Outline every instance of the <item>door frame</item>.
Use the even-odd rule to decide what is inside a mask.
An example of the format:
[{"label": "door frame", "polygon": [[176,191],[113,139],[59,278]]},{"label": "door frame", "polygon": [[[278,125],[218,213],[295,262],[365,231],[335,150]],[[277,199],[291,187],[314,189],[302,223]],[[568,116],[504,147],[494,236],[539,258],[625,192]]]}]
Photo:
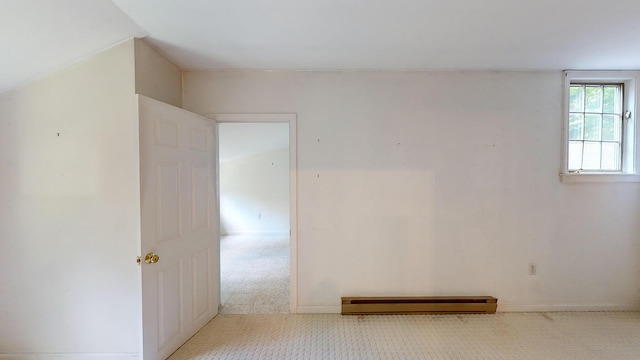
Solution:
[{"label": "door frame", "polygon": [[[216,122],[216,129],[215,133],[216,139],[216,144],[219,144],[219,132],[217,128],[217,124],[222,123],[289,123],[289,169],[290,235],[290,309],[291,314],[297,313],[297,249],[297,141],[297,114],[291,113],[251,114],[227,113],[217,114],[211,113],[204,115]],[[216,212],[220,217],[220,193],[219,170],[219,153],[216,157],[216,174],[218,178],[216,182]],[[218,241],[220,236],[218,232]]]}]

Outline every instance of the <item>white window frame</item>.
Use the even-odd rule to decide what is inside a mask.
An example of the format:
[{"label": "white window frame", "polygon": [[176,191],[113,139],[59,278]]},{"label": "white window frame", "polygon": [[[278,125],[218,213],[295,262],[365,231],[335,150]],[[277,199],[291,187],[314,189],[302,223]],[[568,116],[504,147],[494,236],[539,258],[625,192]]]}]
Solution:
[{"label": "white window frame", "polygon": [[[638,101],[637,97],[640,93],[638,86],[640,71],[564,71],[563,120],[562,142],[563,146],[560,178],[562,182],[640,182],[640,176],[639,172],[640,166],[639,157],[640,127],[636,126],[636,115]],[[583,83],[614,84],[623,84],[623,113],[629,111],[631,115],[628,119],[622,118],[622,130],[621,171],[615,172],[582,171],[577,173],[570,173],[568,169],[569,123],[569,90],[571,83],[579,83]]]}]

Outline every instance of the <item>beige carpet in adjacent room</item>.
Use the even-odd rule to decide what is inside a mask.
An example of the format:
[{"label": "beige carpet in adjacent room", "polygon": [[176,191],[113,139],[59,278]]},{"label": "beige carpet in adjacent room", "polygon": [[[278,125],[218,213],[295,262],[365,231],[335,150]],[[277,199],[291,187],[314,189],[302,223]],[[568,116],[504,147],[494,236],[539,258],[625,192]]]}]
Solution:
[{"label": "beige carpet in adjacent room", "polygon": [[290,261],[289,252],[289,237],[228,236],[224,236],[221,240],[221,314],[286,314],[290,313],[289,276]]}]

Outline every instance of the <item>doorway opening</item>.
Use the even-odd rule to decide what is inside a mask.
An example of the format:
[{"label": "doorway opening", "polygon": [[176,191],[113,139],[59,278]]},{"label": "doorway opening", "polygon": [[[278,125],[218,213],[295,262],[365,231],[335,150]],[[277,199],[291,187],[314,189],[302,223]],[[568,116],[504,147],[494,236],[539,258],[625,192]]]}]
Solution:
[{"label": "doorway opening", "polygon": [[295,158],[291,152],[291,125],[289,121],[269,122],[262,121],[252,122],[256,115],[244,117],[242,122],[225,120],[223,115],[215,115],[218,122],[218,156],[220,227],[220,301],[222,314],[275,314],[290,313],[294,307],[292,292],[294,266],[292,237],[295,221],[291,204],[295,202],[292,182],[295,178]]}]

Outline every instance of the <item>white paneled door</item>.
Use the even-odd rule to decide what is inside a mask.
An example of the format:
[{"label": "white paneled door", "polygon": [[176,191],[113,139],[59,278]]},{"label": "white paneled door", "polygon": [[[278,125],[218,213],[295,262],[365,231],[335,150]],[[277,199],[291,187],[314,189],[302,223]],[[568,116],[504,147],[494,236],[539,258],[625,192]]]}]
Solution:
[{"label": "white paneled door", "polygon": [[219,264],[218,225],[215,205],[215,126],[211,120],[175,107],[138,95],[140,127],[141,209],[142,235],[141,248],[143,319],[143,360],[165,359],[217,314],[219,298]]}]

